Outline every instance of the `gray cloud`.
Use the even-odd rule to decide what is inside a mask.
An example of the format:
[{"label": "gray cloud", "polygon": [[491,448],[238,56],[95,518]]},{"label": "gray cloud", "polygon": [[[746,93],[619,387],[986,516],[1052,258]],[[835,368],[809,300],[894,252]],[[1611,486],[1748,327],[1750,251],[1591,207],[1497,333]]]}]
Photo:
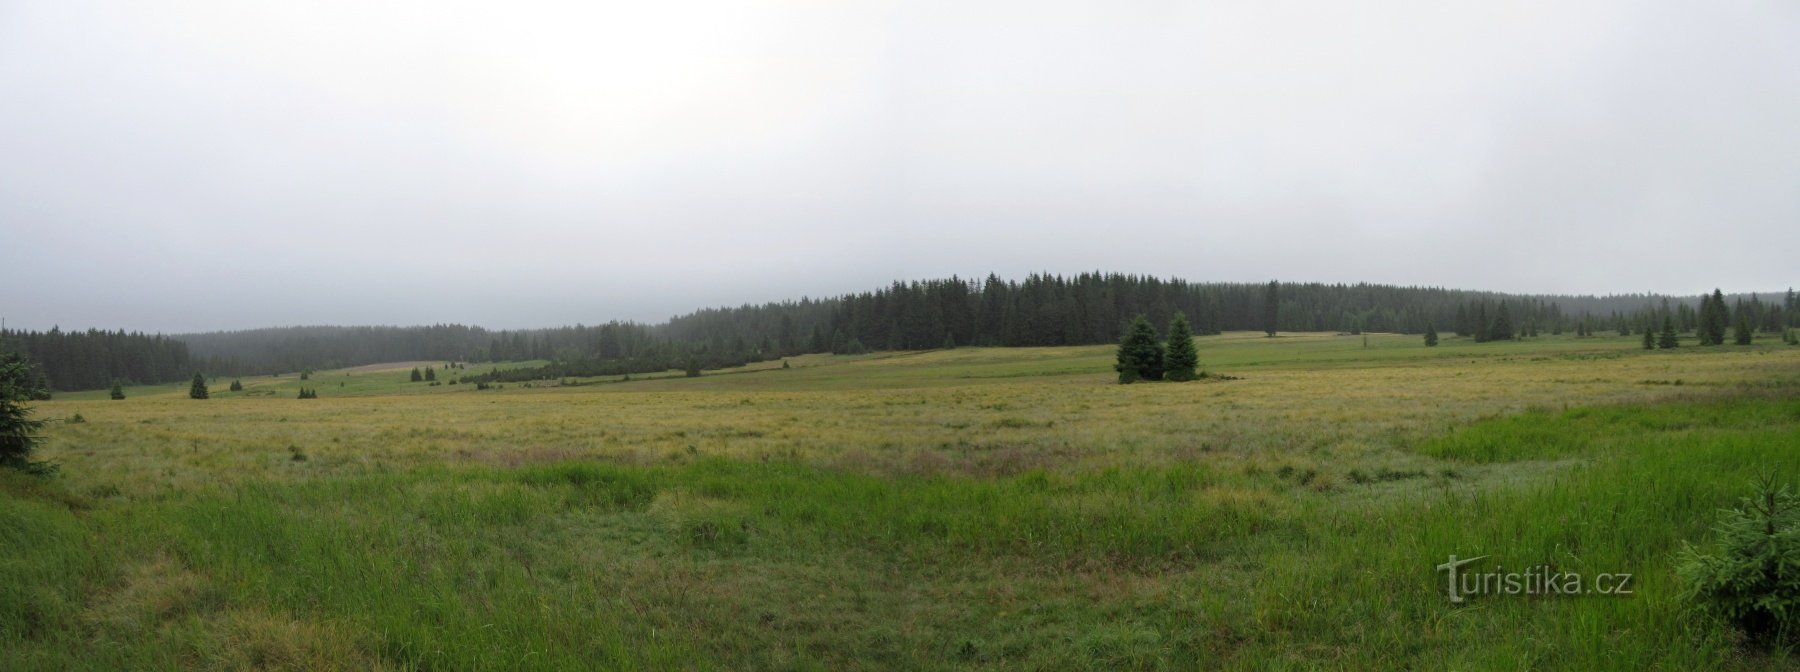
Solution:
[{"label": "gray cloud", "polygon": [[1791,284],[1800,202],[1800,6],[1778,1],[1712,4],[1666,2],[870,3],[696,1],[664,3],[160,3],[0,2],[0,309],[12,325],[190,330],[279,324],[469,322],[499,327],[660,318],[695,307],[862,290],[902,277],[1104,269],[1220,280],[1370,281],[1539,292],[1771,290]]}]

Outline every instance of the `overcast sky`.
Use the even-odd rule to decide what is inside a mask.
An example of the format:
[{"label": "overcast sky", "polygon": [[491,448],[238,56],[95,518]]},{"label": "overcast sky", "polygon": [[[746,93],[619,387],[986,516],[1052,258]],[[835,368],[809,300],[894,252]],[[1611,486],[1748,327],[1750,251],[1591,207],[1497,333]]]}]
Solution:
[{"label": "overcast sky", "polygon": [[0,310],[10,326],[188,331],[277,325],[462,322],[502,328],[664,317],[696,308],[870,289],[898,278],[1104,270],[1215,280],[1364,281],[1532,292],[1588,293],[1782,290],[1800,278],[1800,4],[1792,0],[1080,2],[659,1],[655,2],[0,2]]}]

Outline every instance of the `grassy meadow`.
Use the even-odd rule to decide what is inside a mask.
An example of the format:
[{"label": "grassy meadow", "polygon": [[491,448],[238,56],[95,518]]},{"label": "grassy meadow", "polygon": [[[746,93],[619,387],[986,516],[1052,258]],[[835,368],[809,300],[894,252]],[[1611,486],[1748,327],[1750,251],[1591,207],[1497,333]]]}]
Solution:
[{"label": "grassy meadow", "polygon": [[[209,401],[188,400],[186,384],[128,389],[123,402],[89,391],[35,405],[50,424],[41,456],[62,465],[52,480],[0,472],[0,669],[1554,669],[1772,669],[1797,665],[1786,653],[1745,647],[1730,629],[1687,608],[1672,567],[1683,542],[1706,542],[1716,509],[1734,504],[1761,472],[1800,484],[1800,350],[1767,336],[1754,345],[1641,351],[1638,337],[1550,337],[1482,345],[1452,337],[1429,349],[1416,336],[1234,333],[1198,339],[1203,369],[1222,376],[1184,384],[1113,385],[1113,347],[979,348],[853,356],[812,355],[717,372],[507,384],[501,390],[407,382],[412,363],[285,376],[212,381]],[[1436,566],[1452,555],[1583,573],[1632,573],[1630,596],[1476,596],[1452,605]],[[321,399],[295,400],[300,386],[318,389]]]}]

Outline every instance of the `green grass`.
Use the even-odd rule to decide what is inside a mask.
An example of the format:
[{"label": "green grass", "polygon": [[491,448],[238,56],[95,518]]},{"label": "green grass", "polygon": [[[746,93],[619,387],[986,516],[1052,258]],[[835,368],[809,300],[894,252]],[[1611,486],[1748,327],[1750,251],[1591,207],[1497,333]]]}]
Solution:
[{"label": "green grass", "polygon": [[[344,377],[347,394],[300,402],[289,394],[186,400],[183,386],[115,402],[66,394],[39,407],[52,420],[82,413],[86,423],[53,422],[45,456],[64,465],[54,481],[0,473],[0,669],[717,669],[1769,669],[1794,665],[1783,653],[1743,649],[1729,629],[1683,607],[1672,566],[1681,543],[1705,541],[1714,510],[1733,503],[1760,472],[1800,481],[1800,350],[1772,345],[1644,352],[1626,337],[1418,347],[1417,338],[1229,335],[1199,339],[1204,368],[1242,378],[1181,384],[1109,385],[1110,348],[979,349],[796,359],[727,375],[473,392],[405,382],[406,371],[319,372],[309,384]],[[1450,605],[1434,567],[1452,554],[1504,564],[1635,575],[1633,596],[1482,596]]]}]

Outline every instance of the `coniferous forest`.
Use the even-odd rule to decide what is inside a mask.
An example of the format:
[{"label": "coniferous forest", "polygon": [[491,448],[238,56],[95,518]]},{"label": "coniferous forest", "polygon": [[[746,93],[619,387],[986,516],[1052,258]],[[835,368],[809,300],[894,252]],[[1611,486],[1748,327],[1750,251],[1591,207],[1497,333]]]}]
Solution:
[{"label": "coniferous forest", "polygon": [[185,342],[174,337],[92,329],[84,331],[69,331],[54,328],[43,332],[0,330],[0,351],[21,353],[34,365],[33,375],[40,379],[44,387],[62,391],[108,388],[115,379],[131,383],[163,383],[183,380],[195,371],[195,363]]},{"label": "coniferous forest", "polygon": [[841,296],[697,310],[660,324],[624,322],[522,330],[494,330],[456,324],[406,327],[304,326],[164,336],[102,331],[0,332],[0,348],[21,352],[39,366],[49,388],[60,390],[105,389],[115,379],[138,385],[186,380],[196,370],[223,376],[259,375],[412,360],[487,362],[550,359],[544,368],[486,374],[493,378],[613,375],[687,368],[691,360],[710,370],[803,353],[930,349],[951,346],[1044,346],[1116,343],[1137,315],[1162,326],[1179,312],[1199,335],[1239,330],[1425,333],[1434,329],[1481,341],[1552,335],[1640,334],[1660,328],[1665,318],[1681,333],[1700,331],[1704,343],[1722,342],[1725,331],[1741,321],[1748,330],[1777,333],[1800,322],[1794,294],[1666,296],[1648,294],[1597,296],[1510,295],[1492,292],[1366,284],[1280,283],[1199,283],[1137,275],[1086,273],[1070,276],[1035,274],[1021,280],[952,278],[894,283],[881,289]]}]

